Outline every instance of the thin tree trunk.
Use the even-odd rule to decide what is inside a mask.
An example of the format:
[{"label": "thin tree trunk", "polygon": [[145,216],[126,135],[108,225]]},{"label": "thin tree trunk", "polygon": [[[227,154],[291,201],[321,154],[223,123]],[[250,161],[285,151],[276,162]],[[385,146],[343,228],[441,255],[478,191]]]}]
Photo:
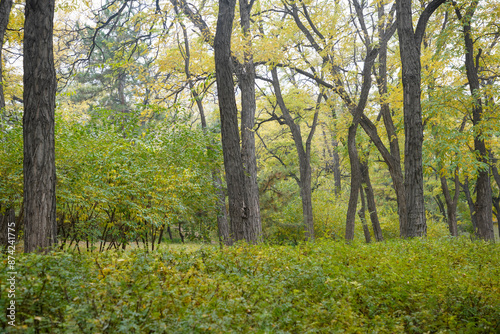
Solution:
[{"label": "thin tree trunk", "polygon": [[[396,195],[400,230],[400,236],[406,228],[407,224],[407,218],[406,197],[404,187],[404,181],[403,172],[401,166],[399,142],[395,125],[393,121],[389,104],[384,98],[382,98],[380,112],[383,119],[389,144],[389,151],[395,163],[388,165]],[[381,43],[378,62],[378,73],[375,74],[380,97],[384,97],[388,94],[387,77],[387,39],[383,39]],[[383,3],[381,2],[378,9],[379,24],[378,27],[379,35],[383,36],[392,28],[384,26],[386,16]]]},{"label": "thin tree trunk", "polygon": [[348,141],[347,145],[351,169],[350,194],[348,205],[347,215],[346,220],[346,226],[345,239],[348,241],[352,241],[354,238],[355,222],[355,218],[358,196],[359,190],[361,186],[361,175],[359,163],[359,158],[356,145],[356,138],[357,126],[358,122],[353,121],[348,131]]},{"label": "thin tree trunk", "polygon": [[317,124],[319,108],[318,109],[322,96],[321,92],[318,98],[316,110],[310,132],[306,141],[306,147],[304,147],[300,126],[295,123],[291,114],[286,106],[282,95],[276,68],[272,68],[273,85],[274,91],[277,101],[286,123],[290,130],[295,144],[299,159],[300,178],[298,181],[300,188],[300,192],[302,204],[305,233],[306,240],[313,241],[315,237],[313,211],[312,205],[311,172],[310,158],[311,154],[311,143]]},{"label": "thin tree trunk", "polygon": [[454,178],[455,188],[454,194],[452,199],[447,183],[446,177],[440,177],[440,180],[443,192],[445,198],[446,206],[447,220],[451,236],[458,237],[457,216],[456,211],[458,203],[459,192],[459,183],[458,170],[455,170],[455,174]]},{"label": "thin tree trunk", "polygon": [[341,189],[341,178],[340,161],[340,157],[338,151],[338,141],[334,138],[332,141],[333,147],[332,156],[332,160],[334,176],[334,191],[336,196],[340,195]]},{"label": "thin tree trunk", "polygon": [[360,168],[363,186],[367,201],[367,205],[369,212],[371,222],[375,238],[377,242],[383,241],[383,237],[377,212],[375,198],[369,174],[368,161],[360,161]]},{"label": "thin tree trunk", "polygon": [[9,22],[9,18],[11,10],[12,4],[12,0],[1,0],[0,5],[0,113],[3,113],[3,109],[5,108],[5,100],[3,86],[3,72],[2,57],[3,43],[6,30]]},{"label": "thin tree trunk", "polygon": [[236,102],[234,92],[233,72],[231,68],[231,36],[236,0],[220,0],[216,32],[214,43],[216,76],[218,96],[221,121],[221,127],[222,143],[227,186],[228,186],[229,212],[231,227],[231,237],[234,241],[243,240],[249,235],[246,231],[248,223],[248,201],[246,197],[244,168],[241,155]]},{"label": "thin tree trunk", "polygon": [[56,216],[56,197],[55,192],[56,180],[54,130],[54,120],[56,85],[56,77],[53,54],[53,34],[54,0],[27,0],[25,8],[24,47],[24,91],[23,95],[24,105],[23,130],[24,146],[24,193],[25,217],[24,246],[25,252],[46,251],[56,242],[57,227]]},{"label": "thin tree trunk", "polygon": [[[483,115],[482,100],[478,93],[480,88],[478,73],[477,64],[474,64],[474,44],[471,34],[471,21],[478,4],[480,0],[473,0],[467,10],[465,17],[462,17],[459,7],[455,7],[455,11],[458,18],[462,23],[465,46],[466,51],[465,58],[465,65],[470,91],[475,100],[472,112],[472,119],[474,127],[479,128]],[[492,193],[489,172],[489,168],[481,168],[478,172],[478,176],[476,182],[476,201],[475,205],[477,225],[476,234],[480,239],[494,241],[494,235],[492,217]],[[474,148],[478,155],[478,160],[488,166],[488,152],[485,144],[484,133],[479,129],[475,131],[474,144]]]}]

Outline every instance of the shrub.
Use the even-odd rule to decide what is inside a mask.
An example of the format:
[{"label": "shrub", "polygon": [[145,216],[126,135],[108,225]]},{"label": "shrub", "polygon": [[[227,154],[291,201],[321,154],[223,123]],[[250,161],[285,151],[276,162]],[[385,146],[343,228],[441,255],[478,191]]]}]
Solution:
[{"label": "shrub", "polygon": [[[115,251],[100,253],[62,253],[17,255],[16,310],[17,327],[7,326],[4,312],[0,318],[0,327],[8,333],[254,333],[399,332],[416,333],[435,332],[492,333],[500,331],[500,246],[481,242],[472,242],[466,238],[420,239],[372,244],[333,242],[302,243],[296,246],[241,245],[222,249],[207,245],[191,252],[176,248],[165,248],[149,254],[141,250]],[[6,282],[8,260],[3,255],[0,265],[1,282]],[[5,310],[8,302],[6,285],[2,283],[0,305]]]}]

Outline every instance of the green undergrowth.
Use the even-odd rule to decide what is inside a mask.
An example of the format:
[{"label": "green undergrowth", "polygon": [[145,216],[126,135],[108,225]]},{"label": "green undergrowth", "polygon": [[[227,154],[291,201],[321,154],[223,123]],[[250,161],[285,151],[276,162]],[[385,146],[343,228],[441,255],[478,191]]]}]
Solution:
[{"label": "green undergrowth", "polygon": [[[0,330],[9,333],[403,333],[500,333],[500,246],[462,239],[394,241],[376,244],[347,244],[340,242],[325,241],[295,246],[243,245],[222,249],[212,246],[204,246],[194,251],[185,251],[181,248],[169,248],[150,253],[135,249],[122,252],[83,254],[68,252],[63,253],[16,255],[16,327],[8,326],[4,311],[0,316]],[[0,264],[1,292],[0,308],[5,311],[9,302],[7,280],[8,265],[6,256],[2,255]]]}]

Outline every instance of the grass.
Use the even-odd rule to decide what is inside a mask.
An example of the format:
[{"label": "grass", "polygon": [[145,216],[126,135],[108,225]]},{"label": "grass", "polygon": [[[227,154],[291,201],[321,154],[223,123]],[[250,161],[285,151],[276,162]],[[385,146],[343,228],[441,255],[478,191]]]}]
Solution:
[{"label": "grass", "polygon": [[[16,309],[16,327],[8,327],[4,312],[0,317],[0,328],[9,333],[342,333],[496,333],[500,331],[500,245],[468,240],[468,238],[435,240],[429,239],[399,240],[376,244],[347,244],[340,242],[324,241],[296,246],[241,245],[220,250],[217,246],[166,245],[153,253],[135,249],[95,253],[58,252],[47,255],[17,254]],[[0,306],[5,310],[9,302],[7,295],[7,260],[4,256],[0,262],[1,292]]]}]

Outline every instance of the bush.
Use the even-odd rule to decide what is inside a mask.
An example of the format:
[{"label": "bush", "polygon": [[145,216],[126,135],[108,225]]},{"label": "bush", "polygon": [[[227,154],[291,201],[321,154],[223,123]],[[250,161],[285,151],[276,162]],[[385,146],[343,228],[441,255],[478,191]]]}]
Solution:
[{"label": "bush", "polygon": [[[222,249],[205,245],[195,251],[167,248],[152,253],[136,250],[95,253],[62,253],[17,255],[16,310],[16,327],[7,326],[4,312],[0,318],[0,327],[8,333],[232,333],[253,332],[257,333],[396,332],[418,333],[433,332],[492,333],[500,331],[500,246],[481,242],[473,242],[465,238],[445,240],[420,239],[370,244],[347,245],[342,242],[322,242],[289,246],[243,245]],[[1,282],[7,282],[7,259],[3,255],[0,270]],[[0,305],[5,310],[8,302],[6,284],[2,283]]]}]

